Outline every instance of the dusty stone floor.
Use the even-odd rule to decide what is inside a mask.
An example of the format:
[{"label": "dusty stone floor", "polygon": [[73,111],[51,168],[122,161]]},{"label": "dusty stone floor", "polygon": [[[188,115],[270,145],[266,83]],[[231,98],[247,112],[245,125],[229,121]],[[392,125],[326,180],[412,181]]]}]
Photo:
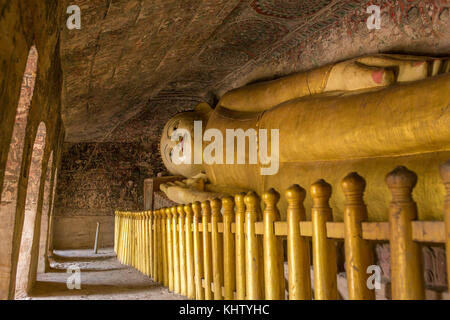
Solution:
[{"label": "dusty stone floor", "polygon": [[[91,300],[182,300],[187,298],[172,293],[166,288],[154,282],[149,278],[138,271],[130,267],[122,265],[118,261],[112,248],[98,250],[98,254],[94,254],[92,249],[82,250],[55,251],[54,256],[50,263],[51,267],[51,272],[38,275],[35,287],[31,294],[23,299],[41,300],[45,299],[56,300],[70,300],[74,299]],[[67,280],[73,273],[67,273],[67,269],[72,266],[77,266],[81,273],[81,289],[76,289],[70,290],[67,286]]]}]

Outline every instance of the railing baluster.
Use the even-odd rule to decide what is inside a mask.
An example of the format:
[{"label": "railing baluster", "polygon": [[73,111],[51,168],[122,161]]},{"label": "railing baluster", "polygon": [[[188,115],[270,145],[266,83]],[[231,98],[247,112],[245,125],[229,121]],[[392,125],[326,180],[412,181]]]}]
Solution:
[{"label": "railing baluster", "polygon": [[161,210],[157,210],[157,238],[158,258],[158,282],[162,284],[164,280],[163,273],[163,237],[161,224],[162,220]]},{"label": "railing baluster", "polygon": [[211,209],[209,201],[205,201],[201,203],[202,211],[202,217],[203,239],[203,250],[204,272],[205,300],[213,300],[213,297],[211,289],[212,277],[212,267],[211,244],[211,235],[208,230],[208,226],[210,222],[211,216]]},{"label": "railing baluster", "polygon": [[114,251],[117,255],[118,234],[118,229],[119,231],[118,222],[118,213],[117,209],[114,213]]},{"label": "railing baluster", "polygon": [[152,210],[148,211],[149,217],[149,247],[150,261],[149,266],[150,264],[150,276],[153,280],[155,278],[154,259],[155,259],[154,254],[154,244],[153,246],[154,240],[154,232],[153,228],[154,218],[154,213]]},{"label": "railing baluster", "polygon": [[141,272],[142,272],[142,268],[141,251],[142,247],[141,230],[141,218],[142,220],[141,212],[136,213],[136,220],[135,224],[136,228],[136,240],[137,245],[136,256],[136,269]]},{"label": "railing baluster", "polygon": [[305,209],[303,204],[306,194],[305,190],[298,185],[292,185],[286,192],[286,199],[288,203],[287,215],[288,231],[287,241],[288,249],[288,268],[289,300],[312,300],[311,281],[310,247],[308,239],[300,235],[300,221],[306,221]]},{"label": "railing baluster", "polygon": [[265,299],[270,300],[285,300],[285,295],[284,262],[282,238],[276,236],[274,230],[274,223],[280,220],[280,216],[277,205],[281,195],[273,189],[271,189],[264,193],[262,197],[265,204],[265,208],[263,213],[264,229],[264,268],[265,290]]},{"label": "railing baluster", "polygon": [[178,218],[178,228],[179,233],[178,237],[179,243],[179,254],[180,276],[180,291],[181,295],[186,296],[187,294],[186,270],[186,242],[184,226],[185,215],[183,206],[177,206]]},{"label": "railing baluster", "polygon": [[124,231],[123,229],[124,237],[123,256],[123,263],[126,265],[128,265],[128,253],[129,249],[128,245],[129,241],[129,229],[128,231],[129,225],[129,217],[127,212],[124,212]]},{"label": "railing baluster", "polygon": [[223,219],[223,234],[224,256],[224,300],[234,300],[234,292],[236,285],[236,280],[235,245],[235,238],[231,231],[232,224],[235,220],[234,203],[233,198],[228,196],[222,199],[222,205],[224,210]]},{"label": "railing baluster", "polygon": [[163,285],[167,287],[169,286],[169,282],[168,263],[168,244],[167,233],[167,229],[166,220],[167,222],[166,208],[162,208],[161,211],[161,225],[163,256]]},{"label": "railing baluster", "polygon": [[172,291],[174,290],[174,281],[173,262],[174,264],[173,257],[173,247],[172,226],[172,214],[170,208],[166,208],[165,210],[166,216],[166,223],[167,245],[167,258],[168,274],[169,290]]},{"label": "railing baluster", "polygon": [[150,249],[150,241],[149,222],[150,216],[148,211],[145,211],[145,221],[144,219],[145,224],[144,228],[145,236],[145,245],[144,249],[145,255],[145,263],[146,261],[145,268],[146,268],[145,273],[149,278],[150,276],[150,267],[151,257],[149,249]]},{"label": "railing baluster", "polygon": [[178,215],[177,208],[175,207],[171,207],[172,219],[172,234],[173,240],[172,238],[173,248],[174,270],[174,292],[176,293],[180,293],[181,288],[180,275],[180,267],[179,260],[180,256],[179,251],[179,234],[177,230],[178,219]]},{"label": "railing baluster", "polygon": [[356,173],[351,173],[343,179],[341,185],[346,198],[344,214],[346,271],[348,284],[349,298],[352,300],[371,300],[375,299],[374,291],[369,289],[367,285],[367,268],[373,264],[373,249],[370,243],[362,238],[362,222],[367,222],[367,209],[363,199],[363,195],[366,184],[364,179]]},{"label": "railing baluster", "polygon": [[319,180],[311,186],[311,196],[313,200],[312,215],[312,223],[313,233],[312,237],[313,249],[314,290],[314,296],[316,300],[338,300],[337,281],[337,266],[335,241],[327,238],[326,222],[332,221],[332,211],[329,205],[329,200],[331,196],[332,189],[330,185],[323,180]]},{"label": "railing baluster", "polygon": [[156,226],[158,218],[156,212],[156,210],[153,210],[152,219],[153,239],[152,243],[153,251],[153,279],[156,283],[158,280],[158,249],[157,245],[158,241],[158,233],[156,229]]},{"label": "railing baluster", "polygon": [[194,265],[194,251],[193,242],[192,225],[193,213],[192,209],[190,205],[185,205],[184,209],[186,217],[185,220],[185,226],[186,248],[186,270],[187,270],[186,274],[187,282],[186,280],[187,286],[187,297],[190,299],[195,299],[195,289],[194,278],[195,274]]},{"label": "railing baluster", "polygon": [[136,267],[136,243],[137,241],[136,236],[137,238],[136,229],[136,218],[137,220],[136,213],[134,212],[132,212],[132,226],[131,230],[132,240],[132,246],[131,265],[132,267]]},{"label": "railing baluster", "polygon": [[163,281],[163,270],[162,249],[162,244],[161,223],[161,214],[160,209],[156,210],[156,239],[157,259],[157,282],[162,283]]},{"label": "railing baluster", "polygon": [[197,300],[205,300],[205,291],[202,285],[203,271],[203,251],[202,238],[200,234],[199,225],[201,222],[201,206],[200,202],[195,202],[192,204],[193,216],[193,230],[194,252],[195,276],[195,282],[196,296],[195,294]]},{"label": "railing baluster", "polygon": [[250,192],[245,196],[244,201],[246,206],[245,219],[246,245],[245,243],[246,251],[246,300],[260,300],[264,299],[264,272],[262,250],[262,239],[258,238],[255,232],[255,222],[261,221],[260,199],[254,192]]},{"label": "railing baluster", "polygon": [[424,289],[424,279],[421,252],[420,245],[412,240],[412,227],[411,222],[417,219],[417,208],[412,196],[412,192],[417,182],[417,175],[413,172],[404,167],[398,167],[386,176],[386,182],[392,194],[392,200],[389,207],[390,237],[391,269],[392,298],[396,300],[412,299],[415,300],[425,298]]},{"label": "railing baluster", "polygon": [[441,177],[446,189],[445,207],[444,212],[444,216],[446,235],[445,240],[446,238],[445,246],[446,244],[446,258],[448,287],[450,291],[450,160],[449,160],[440,167]]},{"label": "railing baluster", "polygon": [[245,194],[241,193],[236,195],[235,196],[236,211],[235,218],[235,235],[236,257],[236,299],[241,300],[246,300],[246,262],[245,253],[246,255],[245,246],[245,205],[244,200]]},{"label": "railing baluster", "polygon": [[128,223],[128,246],[127,263],[130,267],[132,265],[134,241],[133,232],[133,224],[134,218],[133,220],[133,215],[130,211],[128,214],[129,218]]},{"label": "railing baluster", "polygon": [[219,199],[215,199],[210,202],[212,215],[211,218],[212,259],[213,271],[213,280],[214,296],[214,300],[222,300],[223,268],[223,238],[222,234],[218,230],[218,223],[222,221],[221,208],[222,204]]}]

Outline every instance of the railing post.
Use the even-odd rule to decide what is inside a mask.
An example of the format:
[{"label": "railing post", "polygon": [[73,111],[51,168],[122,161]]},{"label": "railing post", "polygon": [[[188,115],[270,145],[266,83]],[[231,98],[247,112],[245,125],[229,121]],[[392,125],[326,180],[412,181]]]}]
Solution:
[{"label": "railing post", "polygon": [[196,296],[195,294],[197,300],[204,300],[205,296],[205,291],[202,285],[203,271],[203,251],[202,238],[200,234],[199,223],[201,223],[201,206],[200,202],[195,202],[192,204],[193,216],[193,231],[194,253],[195,277],[195,286]]},{"label": "railing post", "polygon": [[327,238],[327,232],[326,223],[332,220],[332,211],[329,205],[329,200],[331,196],[332,190],[331,186],[323,180],[319,180],[311,186],[311,196],[313,200],[312,215],[312,225],[313,233],[312,237],[313,249],[314,290],[316,300],[338,300],[337,281],[337,265],[335,241]]},{"label": "railing post", "polygon": [[121,216],[122,214],[122,227],[121,234],[122,242],[120,250],[120,262],[126,265],[126,256],[127,248],[126,250],[127,242],[127,215],[125,211],[122,211]]},{"label": "railing post", "polygon": [[153,227],[154,217],[154,213],[151,209],[149,212],[148,210],[149,218],[149,246],[150,264],[149,262],[150,270],[150,276],[153,280],[155,278],[154,265],[154,261],[155,257],[154,256],[154,245],[153,247],[154,239],[154,232]]},{"label": "railing post", "polygon": [[129,250],[128,241],[129,236],[128,235],[128,231],[129,217],[127,212],[124,212],[123,215],[124,219],[123,238],[124,239],[123,244],[123,261],[122,263],[126,265],[128,265],[128,252]]},{"label": "railing post", "polygon": [[342,181],[341,185],[346,198],[344,214],[345,240],[345,248],[346,270],[348,284],[349,298],[352,300],[371,300],[375,299],[374,290],[370,290],[367,285],[367,268],[373,264],[373,249],[370,243],[363,239],[362,230],[362,223],[368,220],[367,209],[363,199],[363,195],[366,185],[365,180],[355,172],[346,176]]},{"label": "railing post", "polygon": [[417,208],[412,196],[412,192],[417,182],[417,175],[413,172],[404,167],[398,167],[386,176],[386,182],[392,194],[392,200],[389,207],[390,237],[391,273],[392,297],[395,300],[417,300],[425,298],[424,287],[424,279],[421,252],[420,245],[412,240],[412,226],[411,222],[417,219]]},{"label": "railing post", "polygon": [[282,239],[275,235],[275,222],[280,220],[280,215],[277,206],[280,196],[278,192],[273,189],[271,189],[261,195],[265,204],[265,208],[263,213],[264,231],[264,241],[263,245],[264,253],[264,263],[265,295],[265,299],[270,300],[285,300],[285,294],[284,261]]},{"label": "railing post", "polygon": [[234,292],[236,285],[236,280],[235,273],[236,269],[235,258],[235,239],[231,229],[233,223],[235,219],[234,204],[233,198],[228,196],[222,199],[222,205],[224,210],[223,219],[223,234],[224,256],[224,300],[234,300]]},{"label": "railing post", "polygon": [[172,291],[174,290],[174,283],[173,262],[173,247],[172,226],[172,214],[170,208],[166,208],[165,210],[166,214],[166,218],[167,248],[168,268],[168,272],[169,290]]},{"label": "railing post", "polygon": [[136,215],[136,224],[135,222],[136,230],[136,239],[137,249],[135,254],[136,258],[136,269],[141,272],[142,272],[142,258],[141,254],[142,246],[142,240],[141,236],[142,234],[141,230],[142,216],[142,212],[137,212]]},{"label": "railing post", "polygon": [[131,264],[132,258],[131,254],[132,254],[132,215],[130,212],[127,212],[127,226],[126,235],[127,239],[126,250],[126,265],[130,266]]},{"label": "railing post", "polygon": [[129,262],[129,266],[134,266],[134,260],[135,242],[135,236],[134,231],[135,217],[133,213],[131,211],[130,214],[130,226],[129,230],[130,238],[129,237],[130,243],[130,247]]},{"label": "railing post", "polygon": [[163,254],[162,245],[161,220],[162,218],[161,215],[161,210],[157,209],[159,210],[156,210],[156,244],[158,255],[158,261],[157,259],[158,265],[158,282],[161,283],[164,281],[163,270],[164,263],[163,261],[163,257],[162,252]]},{"label": "railing post", "polygon": [[194,278],[195,274],[194,265],[194,251],[193,242],[192,225],[193,213],[192,209],[190,205],[185,205],[184,210],[186,215],[185,222],[186,251],[186,261],[187,295],[188,299],[195,299],[195,287]]},{"label": "railing post", "polygon": [[177,230],[177,224],[178,220],[177,216],[178,214],[176,206],[171,208],[172,218],[172,222],[173,252],[174,266],[173,264],[174,270],[174,292],[176,293],[180,293],[181,284],[180,281],[180,271],[179,256],[180,258],[179,251],[179,241],[178,236],[179,234]]},{"label": "railing post", "polygon": [[142,252],[142,247],[143,249],[142,241],[142,237],[143,235],[142,230],[143,212],[138,212],[137,215],[137,221],[136,225],[137,227],[136,231],[137,235],[137,242],[138,246],[137,255],[137,262],[138,268],[137,268],[142,274],[143,272],[143,268],[142,263],[143,265]]},{"label": "railing post", "polygon": [[144,264],[143,253],[143,237],[144,233],[142,231],[144,216],[143,212],[138,212],[137,226],[138,226],[137,232],[138,238],[138,264],[139,268],[138,270],[142,273],[144,273],[143,262]]},{"label": "railing post", "polygon": [[180,277],[180,294],[186,297],[187,293],[186,264],[186,243],[184,223],[185,217],[184,209],[182,205],[177,206],[178,218],[178,228],[179,233],[178,237],[179,243],[179,255]]},{"label": "railing post", "polygon": [[160,226],[160,214],[159,210],[154,210],[155,220],[154,227],[155,239],[154,243],[155,247],[155,281],[157,282],[161,282],[161,252],[160,247],[161,242],[160,237],[161,239],[160,229],[159,224]]},{"label": "railing post", "polygon": [[306,196],[306,191],[298,185],[292,185],[286,192],[286,199],[288,203],[287,214],[288,234],[287,238],[288,262],[288,268],[289,300],[312,300],[311,281],[310,247],[308,239],[300,235],[300,221],[306,221],[305,209],[303,204]]},{"label": "railing post", "polygon": [[151,261],[150,248],[150,241],[149,222],[150,218],[149,211],[145,211],[144,216],[145,214],[145,224],[144,228],[145,236],[145,244],[144,248],[145,254],[145,273],[149,278],[150,276],[150,265]]},{"label": "railing post", "polygon": [[118,221],[118,212],[117,209],[114,213],[114,251],[117,255],[118,235],[118,228],[119,230]]},{"label": "railing post", "polygon": [[134,255],[134,216],[132,212],[129,212],[129,248],[128,261],[128,265],[131,266],[135,263],[133,263]]},{"label": "railing post", "polygon": [[136,267],[136,259],[137,243],[136,221],[137,219],[136,213],[132,212],[131,211],[132,217],[132,254],[131,265],[132,267]]},{"label": "railing post", "polygon": [[160,213],[161,211],[161,222],[162,244],[163,266],[163,285],[166,287],[170,286],[169,285],[168,264],[168,248],[167,243],[168,245],[167,236],[167,227],[166,223],[167,219],[166,212],[166,208],[161,208]]},{"label": "railing post", "polygon": [[134,241],[133,226],[134,219],[133,218],[133,214],[130,212],[128,212],[128,218],[129,216],[128,225],[128,246],[127,261],[127,265],[132,266],[133,262]]},{"label": "railing post", "polygon": [[162,222],[163,222],[162,210],[160,209],[156,212],[158,212],[158,244],[157,242],[158,248],[158,267],[159,283],[163,284],[164,280],[164,250],[163,245],[164,241],[163,234],[162,230],[163,230]]},{"label": "railing post", "polygon": [[202,211],[202,217],[203,239],[203,250],[204,272],[205,300],[213,300],[213,297],[211,289],[212,277],[212,267],[211,244],[211,235],[208,230],[208,226],[210,222],[211,216],[211,209],[209,201],[205,201],[201,203]]},{"label": "railing post", "polygon": [[117,211],[118,227],[117,247],[117,252],[116,250],[117,258],[120,262],[122,262],[121,260],[123,259],[121,259],[120,254],[122,241],[123,241],[121,236],[122,226],[122,220],[121,211]]},{"label": "railing post", "polygon": [[220,199],[215,199],[210,202],[212,215],[211,218],[211,229],[212,249],[213,271],[213,277],[214,299],[217,300],[223,300],[222,294],[223,274],[223,239],[222,234],[219,233],[218,228],[218,223],[222,221],[221,208],[222,205]]},{"label": "railing post", "polygon": [[138,259],[139,248],[138,243],[139,237],[138,228],[139,220],[139,216],[138,212],[133,212],[133,260],[133,268],[135,268],[139,270],[138,267],[139,262]]},{"label": "railing post", "polygon": [[244,199],[245,195],[246,194],[243,193],[235,195],[236,212],[235,216],[235,235],[236,257],[236,300],[246,300],[246,269],[245,262],[246,264],[245,252],[245,206]]},{"label": "railing post", "polygon": [[444,213],[444,218],[446,234],[446,243],[445,241],[446,249],[447,274],[448,282],[448,287],[450,291],[450,160],[449,160],[441,166],[440,169],[441,177],[446,189],[446,193]]},{"label": "railing post", "polygon": [[261,221],[260,199],[255,192],[249,192],[244,199],[246,206],[245,221],[246,243],[246,300],[264,300],[264,271],[262,251],[262,239],[258,238],[255,232],[255,223]]}]

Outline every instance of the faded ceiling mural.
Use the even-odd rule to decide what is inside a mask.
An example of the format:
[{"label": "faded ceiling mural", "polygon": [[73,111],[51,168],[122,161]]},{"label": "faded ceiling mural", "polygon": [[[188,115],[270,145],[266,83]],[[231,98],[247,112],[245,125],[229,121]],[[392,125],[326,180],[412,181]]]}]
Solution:
[{"label": "faded ceiling mural", "polygon": [[[442,38],[448,39],[449,4],[447,0],[432,0],[360,1],[344,0],[333,1],[321,0],[308,1],[276,0],[204,0],[200,1],[80,0],[78,4],[82,13],[82,30],[63,30],[62,53],[65,86],[63,114],[67,131],[66,140],[70,142],[115,140],[113,133],[120,125],[142,112],[176,112],[181,104],[194,106],[197,101],[210,101],[231,89],[248,83],[291,73],[369,53],[382,52],[412,52],[416,54],[443,54],[448,51]],[[370,4],[379,4],[382,10],[382,29],[369,31],[366,24],[368,16],[366,9]],[[160,102],[166,102],[161,110]]]}]

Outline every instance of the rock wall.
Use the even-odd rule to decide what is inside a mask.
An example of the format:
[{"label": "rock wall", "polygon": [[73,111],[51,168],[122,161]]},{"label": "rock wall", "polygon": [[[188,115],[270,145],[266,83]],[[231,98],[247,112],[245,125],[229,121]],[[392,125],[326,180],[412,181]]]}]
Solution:
[{"label": "rock wall", "polygon": [[158,155],[157,144],[148,145],[142,142],[118,143],[92,143],[64,144],[63,159],[58,182],[55,204],[55,230],[54,247],[58,249],[94,247],[96,222],[101,222],[100,247],[113,246],[114,210],[138,210],[143,208],[143,191],[144,179],[155,175],[164,169]]}]

